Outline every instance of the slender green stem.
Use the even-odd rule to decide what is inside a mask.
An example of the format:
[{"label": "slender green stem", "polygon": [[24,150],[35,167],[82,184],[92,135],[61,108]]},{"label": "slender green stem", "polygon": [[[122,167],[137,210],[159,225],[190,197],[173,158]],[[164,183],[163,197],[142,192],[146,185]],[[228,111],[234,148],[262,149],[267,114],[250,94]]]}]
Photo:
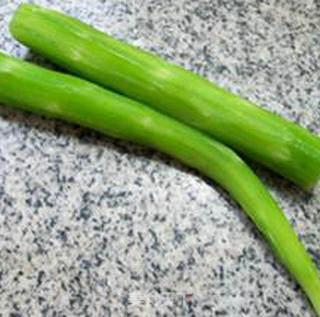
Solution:
[{"label": "slender green stem", "polygon": [[80,124],[92,128],[110,136],[133,141],[149,146],[168,154],[186,164],[197,169],[224,187],[240,204],[268,241],[274,251],[282,262],[297,280],[308,295],[320,317],[320,282],[317,275],[317,269],[295,234],[291,226],[268,192],[263,185],[247,165],[230,149],[202,133],[154,110],[138,102],[116,94],[79,78],[44,69],[26,62],[0,55],[0,102],[30,111]]},{"label": "slender green stem", "polygon": [[132,98],[145,103],[189,125],[194,126],[254,160],[263,164],[306,189],[311,188],[318,180],[320,173],[320,139],[298,126],[258,107],[226,91],[196,75],[181,68],[170,64],[155,56],[123,43],[76,20],[54,11],[46,10],[34,5],[22,5],[15,14],[10,26],[11,32],[16,39],[58,64],[79,75],[103,86],[108,87]]}]

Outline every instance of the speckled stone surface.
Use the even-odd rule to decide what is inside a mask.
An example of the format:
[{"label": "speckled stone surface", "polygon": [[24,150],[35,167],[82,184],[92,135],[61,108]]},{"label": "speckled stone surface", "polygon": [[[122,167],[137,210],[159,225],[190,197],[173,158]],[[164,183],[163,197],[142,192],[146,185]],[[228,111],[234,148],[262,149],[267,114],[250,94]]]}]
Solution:
[{"label": "speckled stone surface", "polygon": [[[159,153],[135,145],[109,139],[86,129],[12,110],[8,107],[0,106],[0,316],[276,316],[315,316],[304,294],[274,257],[260,235],[234,201],[222,189],[195,172]],[[81,1],[43,0],[33,2],[63,11],[81,19],[110,34],[158,54],[200,74],[217,83],[294,121],[320,135],[320,6],[317,0],[296,1],[182,0],[129,0]],[[320,191],[306,194],[279,177],[259,167],[252,165],[280,205],[315,260],[320,264]],[[0,49],[14,56],[24,56],[33,61],[42,61],[12,39],[8,32],[8,21],[19,4],[28,1],[0,0]]]}]

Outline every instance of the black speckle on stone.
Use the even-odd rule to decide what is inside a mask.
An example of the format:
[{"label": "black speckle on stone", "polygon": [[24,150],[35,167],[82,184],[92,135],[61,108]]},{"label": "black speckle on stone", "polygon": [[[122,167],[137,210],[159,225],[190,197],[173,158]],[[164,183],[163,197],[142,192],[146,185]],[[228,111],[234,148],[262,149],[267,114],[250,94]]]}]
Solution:
[{"label": "black speckle on stone", "polygon": [[248,315],[250,313],[250,309],[248,308],[246,308],[242,307],[241,309],[241,313],[245,315]]},{"label": "black speckle on stone", "polygon": [[215,71],[218,73],[222,73],[226,71],[229,71],[227,67],[224,65],[218,65],[215,67]]},{"label": "black speckle on stone", "polygon": [[185,15],[185,18],[188,23],[191,23],[192,20],[190,15]]},{"label": "black speckle on stone", "polygon": [[140,281],[141,279],[141,277],[135,273],[132,273],[130,276],[131,279],[136,281]]},{"label": "black speckle on stone", "polygon": [[87,203],[89,200],[90,196],[90,192],[85,192],[82,196],[82,198],[83,202]]},{"label": "black speckle on stone", "polygon": [[288,316],[288,309],[285,307],[282,307],[278,308],[275,314],[275,317],[286,316]]},{"label": "black speckle on stone", "polygon": [[224,268],[221,266],[219,266],[219,279],[222,280],[224,279]]},{"label": "black speckle on stone", "polygon": [[28,206],[28,207],[32,207],[32,202],[31,198],[27,198],[29,199],[25,199],[27,200],[25,201]]},{"label": "black speckle on stone", "polygon": [[92,213],[92,211],[87,207],[89,206],[85,206],[81,208],[80,209],[79,220],[82,219],[86,221],[91,217]]},{"label": "black speckle on stone", "polygon": [[141,177],[137,177],[134,182],[134,184],[140,187],[142,187],[142,181]]},{"label": "black speckle on stone", "polygon": [[81,264],[81,268],[85,270],[87,270],[91,268],[91,263],[87,260],[83,259],[85,260],[82,260]]},{"label": "black speckle on stone", "polygon": [[38,300],[39,305],[42,305],[45,301],[46,303],[46,299],[44,297],[40,296],[39,295]]},{"label": "black speckle on stone", "polygon": [[152,262],[151,264],[152,272],[153,276],[156,278],[157,278],[159,273],[161,272],[160,265],[158,264],[156,264]]},{"label": "black speckle on stone", "polygon": [[102,265],[101,264],[104,262],[103,258],[101,258],[99,254],[95,254],[94,259],[95,259],[94,264],[97,268],[98,267]]},{"label": "black speckle on stone", "polygon": [[196,263],[195,258],[191,256],[191,257],[188,258],[188,265],[191,266],[195,264]]},{"label": "black speckle on stone", "polygon": [[67,291],[67,287],[64,282],[60,282],[62,283],[60,284],[62,289],[65,291]]},{"label": "black speckle on stone", "polygon": [[64,242],[68,241],[67,240],[67,233],[63,230],[58,230],[57,233],[57,239],[62,240]]},{"label": "black speckle on stone", "polygon": [[121,216],[122,220],[127,221],[133,220],[132,219],[131,215],[127,214],[129,213],[126,213]]},{"label": "black speckle on stone", "polygon": [[151,229],[149,229],[150,234],[152,235],[153,241],[152,245],[150,247],[153,249],[157,250],[159,247],[158,237],[157,236],[155,232]]},{"label": "black speckle on stone", "polygon": [[307,211],[304,205],[300,204],[301,211],[302,211],[305,218],[309,220],[311,219],[309,212],[309,210]]},{"label": "black speckle on stone", "polygon": [[225,310],[216,310],[215,312],[215,316],[227,316],[227,311]]},{"label": "black speckle on stone", "polygon": [[185,265],[183,261],[180,261],[180,262],[176,268],[178,271],[183,271],[185,269]]},{"label": "black speckle on stone", "polygon": [[202,311],[211,311],[212,310],[212,306],[207,304],[206,304],[202,306]]},{"label": "black speckle on stone", "polygon": [[145,25],[151,32],[154,28],[153,21],[152,20],[148,20],[149,21],[146,21]]},{"label": "black speckle on stone", "polygon": [[44,276],[45,276],[45,272],[42,270],[40,271],[39,272],[37,278],[37,287],[38,287],[42,284]]},{"label": "black speckle on stone", "polygon": [[138,236],[140,241],[143,242],[144,241],[143,236],[141,232],[138,232]]},{"label": "black speckle on stone", "polygon": [[10,198],[6,196],[7,197],[4,197],[3,201],[7,206],[12,207],[13,206],[12,202],[12,198],[11,200]]},{"label": "black speckle on stone", "polygon": [[99,151],[98,151],[96,156],[97,160],[100,160],[103,155],[104,151],[103,149],[99,149]]},{"label": "black speckle on stone", "polygon": [[121,300],[122,304],[126,307],[128,304],[128,297],[129,296],[126,295],[122,296]]},{"label": "black speckle on stone", "polygon": [[184,239],[184,235],[176,228],[174,228],[174,239],[179,245]]},{"label": "black speckle on stone", "polygon": [[108,243],[108,239],[105,237],[103,237],[102,242],[101,249],[104,250],[107,248]]},{"label": "black speckle on stone", "polygon": [[204,256],[205,252],[204,248],[199,246],[200,247],[196,247],[198,248],[196,249],[198,254],[202,257]]}]

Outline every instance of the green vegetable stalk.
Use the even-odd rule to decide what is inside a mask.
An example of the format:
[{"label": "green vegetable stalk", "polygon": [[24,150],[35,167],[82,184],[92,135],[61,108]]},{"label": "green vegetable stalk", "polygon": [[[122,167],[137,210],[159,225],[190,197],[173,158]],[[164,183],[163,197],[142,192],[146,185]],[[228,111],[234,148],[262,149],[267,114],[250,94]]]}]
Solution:
[{"label": "green vegetable stalk", "polygon": [[244,100],[192,73],[173,65],[153,55],[143,52],[132,46],[125,44],[74,19],[57,12],[43,9],[33,5],[22,5],[15,14],[10,26],[10,31],[16,39],[58,64],[78,75],[154,107],[158,110],[200,130],[210,135],[250,158],[263,164],[306,189],[311,188],[318,180],[320,173],[320,139],[304,129],[256,106],[248,101]]},{"label": "green vegetable stalk", "polygon": [[224,187],[239,203],[267,239],[275,253],[304,289],[320,317],[320,281],[317,275],[317,269],[296,236],[291,226],[268,192],[263,185],[251,170],[233,151],[204,134],[156,111],[138,102],[104,89],[87,81],[75,77],[44,69],[26,62],[0,55],[0,102],[26,110],[69,121],[100,131],[104,134],[118,138],[134,141],[151,147],[168,154],[188,165],[197,169]]}]

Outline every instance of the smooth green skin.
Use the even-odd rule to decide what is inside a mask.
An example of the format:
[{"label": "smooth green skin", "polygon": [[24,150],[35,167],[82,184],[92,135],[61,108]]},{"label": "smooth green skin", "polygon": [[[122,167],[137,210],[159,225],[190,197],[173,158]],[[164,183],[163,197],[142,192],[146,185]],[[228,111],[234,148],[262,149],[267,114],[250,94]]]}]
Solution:
[{"label": "smooth green skin", "polygon": [[185,123],[203,131],[250,158],[263,164],[306,189],[311,188],[318,180],[320,173],[320,139],[293,123],[285,120],[244,100],[194,74],[134,47],[123,43],[76,20],[55,11],[43,9],[37,6],[25,4],[18,9],[10,25],[10,31],[16,39],[68,70],[103,86],[108,87],[132,98],[143,102]]},{"label": "smooth green skin", "polygon": [[295,234],[293,229],[264,186],[247,165],[232,150],[209,137],[203,133],[162,114],[140,103],[102,88],[89,82],[75,77],[44,69],[26,62],[0,55],[0,102],[26,110],[46,115],[50,117],[59,118],[98,130],[107,135],[122,139],[134,141],[151,147],[168,154],[189,166],[197,169],[224,187],[239,203],[264,235],[279,258],[300,284],[307,294],[320,316],[320,282],[317,275],[317,269]]}]

